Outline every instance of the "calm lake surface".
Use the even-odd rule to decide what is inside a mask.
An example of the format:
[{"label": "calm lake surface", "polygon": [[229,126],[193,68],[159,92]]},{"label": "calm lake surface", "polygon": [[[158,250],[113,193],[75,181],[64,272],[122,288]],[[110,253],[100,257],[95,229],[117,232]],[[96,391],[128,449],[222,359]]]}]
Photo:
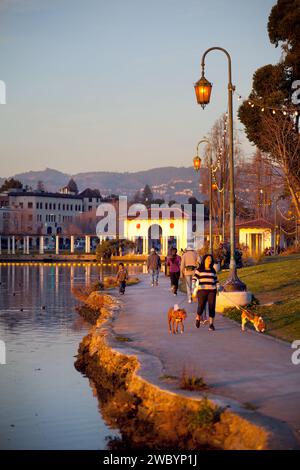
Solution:
[{"label": "calm lake surface", "polygon": [[[88,284],[99,278],[99,267],[87,266],[77,267],[47,266],[11,266],[0,266],[0,339],[6,343],[6,365],[0,365],[0,449],[106,449],[106,437],[118,435],[117,431],[109,428],[103,420],[98,408],[98,403],[88,379],[82,376],[73,366],[80,341],[90,328],[75,311],[76,302],[71,293],[71,287]],[[142,266],[129,268],[129,272],[135,273],[142,272]],[[108,274],[115,271],[116,267],[106,267],[103,273]]]}]

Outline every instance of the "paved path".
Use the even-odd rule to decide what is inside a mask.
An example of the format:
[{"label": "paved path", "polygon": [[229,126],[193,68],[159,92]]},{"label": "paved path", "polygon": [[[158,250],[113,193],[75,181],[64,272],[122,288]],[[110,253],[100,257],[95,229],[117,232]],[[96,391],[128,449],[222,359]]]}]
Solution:
[{"label": "paved path", "polygon": [[[205,380],[212,388],[213,393],[234,399],[242,403],[248,402],[258,407],[260,413],[285,421],[299,434],[300,430],[300,366],[293,365],[291,361],[292,350],[289,344],[249,330],[243,333],[238,324],[218,314],[216,318],[216,332],[209,332],[207,326],[196,329],[195,324],[196,304],[187,304],[184,294],[180,293],[175,298],[169,289],[169,279],[161,275],[159,287],[151,287],[148,277],[144,277],[141,283],[127,288],[122,300],[125,304],[114,324],[114,332],[130,337],[133,341],[130,346],[158,357],[162,362],[165,374],[180,377],[184,367],[191,374],[203,376]],[[179,303],[188,311],[188,317],[185,323],[185,333],[181,335],[172,335],[168,333],[167,310],[175,303]]]}]

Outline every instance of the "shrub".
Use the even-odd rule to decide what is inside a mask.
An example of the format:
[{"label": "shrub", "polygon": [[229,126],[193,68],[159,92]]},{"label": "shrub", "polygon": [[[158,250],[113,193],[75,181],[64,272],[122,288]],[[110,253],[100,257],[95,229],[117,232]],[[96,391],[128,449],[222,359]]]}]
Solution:
[{"label": "shrub", "polygon": [[199,391],[206,390],[208,387],[203,378],[201,377],[196,376],[194,373],[190,374],[187,372],[185,368],[184,367],[180,380],[180,385],[179,383],[180,388],[184,390],[195,391]]},{"label": "shrub", "polygon": [[298,246],[294,245],[290,247],[289,247],[280,253],[280,256],[287,256],[293,254],[299,254],[300,252],[300,243]]},{"label": "shrub", "polygon": [[220,416],[223,410],[219,407],[211,405],[206,397],[201,402],[198,412],[193,415],[191,419],[191,424],[190,422],[192,428],[199,428],[208,427],[213,425],[220,421]]}]

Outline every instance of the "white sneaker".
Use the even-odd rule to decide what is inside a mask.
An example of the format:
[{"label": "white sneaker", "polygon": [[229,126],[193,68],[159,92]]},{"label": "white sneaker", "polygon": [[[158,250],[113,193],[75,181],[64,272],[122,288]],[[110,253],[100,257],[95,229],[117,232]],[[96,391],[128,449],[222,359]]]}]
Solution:
[{"label": "white sneaker", "polygon": [[151,286],[154,287],[154,283],[152,283]]},{"label": "white sneaker", "polygon": [[189,298],[188,303],[192,303],[192,300],[190,299]]}]

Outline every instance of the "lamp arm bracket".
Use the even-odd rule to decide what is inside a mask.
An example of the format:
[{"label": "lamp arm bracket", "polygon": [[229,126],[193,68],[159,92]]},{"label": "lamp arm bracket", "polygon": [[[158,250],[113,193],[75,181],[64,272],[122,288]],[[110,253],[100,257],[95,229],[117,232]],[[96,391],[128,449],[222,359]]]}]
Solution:
[{"label": "lamp arm bracket", "polygon": [[[224,52],[227,57],[228,61],[228,68],[229,82],[229,86],[233,87],[232,83],[231,82],[231,74],[232,76],[231,69],[231,57],[227,50],[221,47],[217,46],[213,47],[212,47],[206,50],[203,55],[201,61],[202,72],[202,76],[204,76],[205,62],[206,55],[210,52],[214,50],[218,50]],[[232,91],[234,91],[233,88]]]}]

